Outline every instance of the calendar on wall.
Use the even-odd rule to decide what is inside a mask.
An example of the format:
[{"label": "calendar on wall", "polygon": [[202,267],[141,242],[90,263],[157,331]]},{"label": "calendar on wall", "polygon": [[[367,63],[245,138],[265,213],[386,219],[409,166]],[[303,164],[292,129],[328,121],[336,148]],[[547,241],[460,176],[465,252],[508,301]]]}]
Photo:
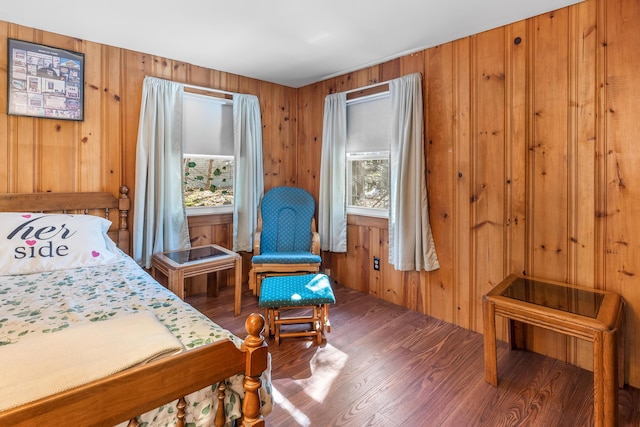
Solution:
[{"label": "calendar on wall", "polygon": [[83,121],[84,117],[84,54],[67,50],[14,39],[8,39],[8,79],[7,114],[12,115]]}]

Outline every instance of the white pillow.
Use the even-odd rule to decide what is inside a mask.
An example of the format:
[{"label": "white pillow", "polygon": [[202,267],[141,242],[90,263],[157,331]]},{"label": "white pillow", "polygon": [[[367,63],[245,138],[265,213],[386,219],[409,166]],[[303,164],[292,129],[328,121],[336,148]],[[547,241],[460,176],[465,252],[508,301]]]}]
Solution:
[{"label": "white pillow", "polygon": [[121,260],[121,254],[114,242],[107,235],[111,222],[103,218],[91,215],[46,214],[20,213],[0,213],[0,275],[25,274],[47,271],[107,264]]}]

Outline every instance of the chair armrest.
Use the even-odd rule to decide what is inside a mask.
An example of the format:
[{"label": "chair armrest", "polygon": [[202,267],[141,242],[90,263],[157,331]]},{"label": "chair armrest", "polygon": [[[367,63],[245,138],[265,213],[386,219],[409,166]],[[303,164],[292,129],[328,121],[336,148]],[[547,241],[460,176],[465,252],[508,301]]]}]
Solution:
[{"label": "chair armrest", "polygon": [[253,254],[256,255],[260,255],[260,247],[261,235],[261,231],[256,231],[254,236],[253,249]]},{"label": "chair armrest", "polygon": [[311,227],[311,253],[315,255],[320,255],[320,241],[319,234],[317,231],[315,218],[312,218]]},{"label": "chair armrest", "polygon": [[319,233],[317,232],[312,232],[311,251],[312,254],[316,255],[320,255],[320,240]]}]

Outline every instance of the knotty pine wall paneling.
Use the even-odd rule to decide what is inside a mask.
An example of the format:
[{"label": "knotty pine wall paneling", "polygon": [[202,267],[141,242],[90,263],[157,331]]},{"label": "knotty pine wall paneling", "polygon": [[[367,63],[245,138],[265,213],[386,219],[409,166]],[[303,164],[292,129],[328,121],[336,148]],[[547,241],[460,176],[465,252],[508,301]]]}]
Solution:
[{"label": "knotty pine wall paneling", "polygon": [[508,107],[508,102],[505,98],[505,27],[475,35],[471,41],[472,60],[470,64],[471,88],[469,103],[472,107],[470,143],[472,194],[470,199],[471,237],[474,248],[473,266],[476,283],[481,285],[473,289],[471,303],[472,325],[481,325],[482,315],[479,303],[482,295],[487,292],[504,277],[505,223],[504,212],[506,179],[505,172],[505,113]]},{"label": "knotty pine wall paneling", "polygon": [[[467,293],[467,289],[455,287],[454,255],[459,252],[467,261],[470,257],[463,247],[455,247],[459,241],[454,238],[456,232],[456,193],[450,190],[457,183],[463,186],[470,181],[470,171],[457,169],[453,161],[456,155],[462,155],[459,147],[463,147],[453,124],[468,117],[456,111],[458,99],[443,95],[451,92],[459,77],[457,64],[458,45],[453,43],[435,47],[426,52],[425,86],[427,95],[424,99],[425,103],[425,139],[426,165],[429,180],[428,191],[430,221],[440,265],[440,269],[426,275],[427,284],[422,291],[425,295],[421,311],[454,323],[454,312],[459,313],[453,307],[451,298]],[[469,206],[470,194],[466,194],[463,203]],[[459,311],[466,312],[469,305],[462,305]],[[462,81],[469,81],[468,76],[463,76]],[[468,226],[464,233],[468,235]],[[385,268],[392,267],[386,263]]]},{"label": "knotty pine wall paneling", "polygon": [[505,111],[506,116],[505,121],[505,214],[504,224],[506,228],[505,235],[505,274],[512,272],[526,273],[525,266],[527,239],[526,231],[527,221],[527,166],[529,134],[528,135],[529,111],[527,89],[528,75],[527,71],[529,42],[528,29],[530,25],[530,21],[520,21],[505,28],[506,61],[505,66],[505,99],[510,102]]},{"label": "knotty pine wall paneling", "polygon": [[632,0],[618,0],[599,3],[598,28],[605,27],[604,33],[599,33],[599,46],[603,56],[604,66],[600,96],[601,108],[598,112],[601,118],[598,122],[605,139],[604,151],[598,152],[603,179],[596,182],[601,187],[598,193],[604,200],[604,206],[597,210],[598,232],[602,234],[603,250],[596,255],[602,257],[601,266],[606,289],[620,293],[627,301],[626,314],[627,355],[633,362],[627,367],[630,380],[638,386],[640,375],[640,272],[640,184],[638,137],[640,133],[640,58],[637,52],[640,41],[640,32],[637,25],[640,20],[640,3]]},{"label": "knotty pine wall paneling", "polygon": [[322,83],[307,86],[298,90],[296,97],[296,110],[295,115],[296,119],[297,163],[297,169],[296,173],[298,186],[310,192],[314,196],[316,203],[318,203],[320,166],[319,165],[319,158],[321,157],[322,127],[318,128],[318,124],[317,117],[323,117],[324,101],[316,102],[324,96],[324,86]]},{"label": "knotty pine wall paneling", "polygon": [[[463,206],[469,206],[473,192],[472,186],[473,163],[471,157],[472,149],[468,141],[472,133],[471,110],[471,98],[467,96],[446,97],[446,91],[438,90],[439,98],[431,99],[436,95],[429,93],[428,104],[436,104],[440,101],[451,104],[453,119],[448,127],[451,137],[451,156],[443,151],[443,164],[438,163],[435,158],[438,154],[429,152],[427,158],[431,159],[430,176],[433,183],[442,182],[436,178],[443,167],[447,177],[446,186],[430,185],[434,193],[439,192],[447,208],[446,212],[440,214],[447,223],[449,228],[443,227],[450,235],[447,239],[443,237],[438,240],[444,242],[450,241],[451,246],[440,251],[439,256],[448,271],[446,281],[452,283],[453,322],[467,328],[471,328],[473,316],[477,316],[474,289],[469,285],[473,282],[471,265],[475,257],[475,249],[472,245],[471,235],[468,231],[471,220],[471,210],[459,208]],[[451,44],[451,85],[449,89],[454,87],[459,88],[459,94],[470,93],[471,87],[470,71],[471,51],[472,46],[471,39],[467,38]],[[439,126],[428,119],[428,147],[432,148],[431,142],[438,131]],[[428,76],[433,68],[429,61]],[[445,297],[441,304],[446,305],[448,301]],[[432,201],[431,204],[436,211],[436,202]],[[455,191],[447,191],[451,187]]]},{"label": "knotty pine wall paneling", "polygon": [[[336,282],[482,333],[481,297],[508,273],[517,272],[618,292],[626,300],[626,381],[640,387],[640,358],[639,341],[640,281],[636,266],[640,263],[640,179],[637,137],[640,133],[640,75],[640,58],[635,52],[640,42],[640,5],[635,0],[587,0],[578,4],[425,50],[418,55],[410,55],[305,87],[298,91],[299,182],[318,193],[314,171],[318,173],[324,97],[331,93],[366,86],[373,79],[384,81],[415,71],[423,72],[425,91],[425,141],[430,218],[441,268],[435,272],[399,273],[387,263],[388,245],[386,222],[350,216],[348,223],[348,250],[346,254],[325,253],[322,260]],[[527,346],[533,350],[592,370],[592,344],[529,327]],[[381,272],[373,271],[372,258],[381,257]],[[506,339],[506,321],[498,322],[502,339]]]},{"label": "knotty pine wall paneling", "polygon": [[[568,47],[569,75],[575,75],[575,83],[569,87],[569,97],[571,101],[568,114],[569,131],[567,152],[569,161],[568,166],[568,205],[573,214],[569,216],[568,229],[568,262],[567,281],[593,287],[600,283],[596,276],[596,255],[598,251],[595,238],[597,202],[598,197],[596,191],[597,167],[597,134],[598,82],[603,73],[597,67],[599,54],[597,23],[596,2],[588,2],[582,8],[569,8],[569,37],[571,41]],[[568,339],[567,360],[575,364],[592,369],[593,361],[589,354],[592,350],[592,344],[576,339]],[[594,177],[588,180],[583,177]]]},{"label": "knotty pine wall paneling", "polygon": [[296,110],[296,98],[294,90],[267,84],[262,87],[261,93],[265,109],[272,112],[274,116],[272,121],[263,121],[263,158],[265,174],[265,192],[274,187],[283,185],[292,186],[297,186],[297,167],[296,122],[295,118]]},{"label": "knotty pine wall paneling", "polygon": [[[530,27],[530,71],[528,84],[531,102],[530,109],[531,118],[529,159],[529,197],[528,234],[530,245],[526,269],[528,274],[563,281],[568,280],[569,256],[568,247],[569,241],[568,224],[574,213],[570,210],[568,181],[569,111],[569,83],[576,75],[569,75],[569,9],[563,9],[534,18]],[[528,334],[528,345],[547,355],[563,357],[567,348],[567,337],[540,328],[536,333]]]}]

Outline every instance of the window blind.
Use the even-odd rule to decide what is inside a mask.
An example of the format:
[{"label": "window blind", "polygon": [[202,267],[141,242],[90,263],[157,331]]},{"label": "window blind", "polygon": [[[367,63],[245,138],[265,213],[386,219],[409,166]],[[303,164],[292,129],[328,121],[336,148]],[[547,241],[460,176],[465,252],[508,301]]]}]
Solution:
[{"label": "window blind", "polygon": [[390,142],[391,130],[391,102],[388,92],[368,97],[356,99],[348,102],[347,107],[347,142],[346,147],[347,153],[388,151]]},{"label": "window blind", "polygon": [[183,96],[183,150],[185,154],[200,155],[217,155],[234,156],[233,125],[233,106],[232,101],[213,97],[185,92]]}]

